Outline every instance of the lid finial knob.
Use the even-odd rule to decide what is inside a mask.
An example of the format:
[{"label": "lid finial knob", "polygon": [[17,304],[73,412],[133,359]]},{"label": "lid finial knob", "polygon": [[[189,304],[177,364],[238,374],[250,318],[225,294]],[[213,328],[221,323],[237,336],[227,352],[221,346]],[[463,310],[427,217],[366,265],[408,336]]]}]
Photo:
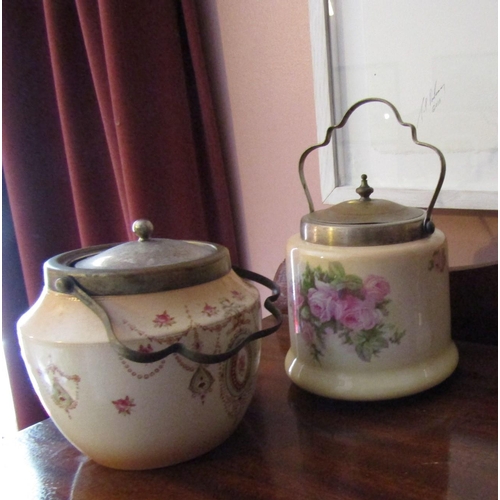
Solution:
[{"label": "lid finial knob", "polygon": [[369,201],[369,196],[373,193],[374,189],[368,185],[367,180],[367,175],[362,173],[361,178],[361,182],[360,186],[356,189],[356,194],[357,192],[360,196],[361,201],[362,200]]},{"label": "lid finial knob", "polygon": [[148,220],[144,219],[139,219],[134,222],[132,226],[132,230],[139,239],[139,241],[144,241],[149,240],[154,228],[152,223]]}]

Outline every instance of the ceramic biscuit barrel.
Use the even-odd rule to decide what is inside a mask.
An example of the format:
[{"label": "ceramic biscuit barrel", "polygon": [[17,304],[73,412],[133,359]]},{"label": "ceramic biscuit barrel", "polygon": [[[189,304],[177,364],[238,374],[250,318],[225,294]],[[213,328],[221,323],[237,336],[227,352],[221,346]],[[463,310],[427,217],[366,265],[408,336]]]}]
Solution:
[{"label": "ceramic biscuit barrel", "polygon": [[[458,351],[451,337],[448,253],[445,235],[432,224],[431,213],[445,176],[445,158],[436,147],[417,141],[415,126],[403,122],[392,104],[382,99],[372,98],[361,101],[350,108],[339,125],[329,128],[324,142],[305,151],[299,162],[299,171],[311,212],[301,219],[300,233],[289,239],[287,250],[287,268],[289,323],[291,347],[286,356],[285,369],[294,383],[310,392],[327,397],[350,400],[373,400],[395,398],[420,392],[441,382],[453,372],[458,362]],[[427,210],[402,205],[386,200],[372,198],[373,188],[369,186],[367,176],[361,175],[361,185],[355,190],[360,198],[342,202],[322,210],[315,211],[303,173],[304,162],[310,152],[329,143],[334,129],[343,127],[351,114],[360,106],[371,102],[381,102],[391,107],[401,125],[411,127],[413,142],[437,152],[441,163],[441,174],[435,191]]]},{"label": "ceramic biscuit barrel", "polygon": [[[140,241],[82,249],[56,256],[45,263],[45,287],[38,301],[18,322],[18,332],[23,355],[33,384],[47,411],[63,434],[80,450],[101,465],[121,469],[145,469],[163,467],[194,458],[214,448],[228,438],[242,419],[254,393],[260,354],[260,338],[277,330],[281,320],[272,303],[279,292],[273,282],[253,273],[231,267],[228,250],[216,244],[149,238],[152,227],[147,221],[140,221],[134,225]],[[273,290],[273,295],[266,300],[266,306],[276,317],[275,325],[261,330],[261,305],[258,291],[248,280],[255,280]]]}]

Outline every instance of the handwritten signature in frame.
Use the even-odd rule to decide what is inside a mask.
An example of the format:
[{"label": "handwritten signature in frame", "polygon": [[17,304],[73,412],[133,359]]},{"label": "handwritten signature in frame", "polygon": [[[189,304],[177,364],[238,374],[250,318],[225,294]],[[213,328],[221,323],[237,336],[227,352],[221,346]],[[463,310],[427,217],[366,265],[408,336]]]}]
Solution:
[{"label": "handwritten signature in frame", "polygon": [[438,82],[436,80],[433,87],[429,91],[427,95],[423,97],[421,102],[420,109],[416,126],[417,128],[424,120],[424,116],[429,112],[434,113],[441,103],[443,98],[446,91],[445,84],[438,86]]}]

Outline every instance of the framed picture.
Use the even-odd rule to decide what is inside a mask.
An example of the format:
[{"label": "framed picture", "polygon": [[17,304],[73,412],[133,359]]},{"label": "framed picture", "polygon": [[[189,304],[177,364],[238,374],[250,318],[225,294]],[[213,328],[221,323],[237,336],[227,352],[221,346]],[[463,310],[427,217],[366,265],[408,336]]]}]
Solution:
[{"label": "framed picture", "polygon": [[[328,127],[339,122],[347,110],[356,102],[369,97],[386,99],[395,105],[404,121],[416,125],[418,140],[440,148],[446,158],[447,174],[436,208],[497,209],[498,169],[498,17],[496,0],[313,0],[309,3],[314,72],[318,143],[323,142]],[[369,183],[375,190],[373,197],[390,199],[408,205],[426,207],[441,173],[439,158],[431,151],[413,144],[409,129],[398,124],[390,108],[381,103],[370,103],[355,111],[345,127],[335,132],[330,145],[319,150],[323,202],[329,204],[354,198],[361,174],[367,174]]]}]

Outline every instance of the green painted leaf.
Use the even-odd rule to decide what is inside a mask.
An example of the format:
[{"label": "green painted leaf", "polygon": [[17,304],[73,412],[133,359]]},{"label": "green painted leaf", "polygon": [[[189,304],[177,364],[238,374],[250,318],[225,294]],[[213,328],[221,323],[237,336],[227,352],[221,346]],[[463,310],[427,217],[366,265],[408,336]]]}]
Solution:
[{"label": "green painted leaf", "polygon": [[389,339],[390,342],[394,344],[400,344],[401,340],[407,332],[404,330],[401,331],[395,330],[393,334]]},{"label": "green painted leaf", "polygon": [[370,362],[373,354],[373,352],[370,345],[368,344],[357,344],[355,348],[357,354],[360,359],[366,362]]},{"label": "green painted leaf", "polygon": [[339,335],[340,338],[343,339],[343,344],[354,345],[354,342],[352,338],[351,337],[349,330],[345,329],[341,331]]},{"label": "green painted leaf", "polygon": [[306,320],[307,320],[310,318],[311,314],[310,309],[308,305],[304,305],[300,310],[300,317]]},{"label": "green painted leaf", "polygon": [[322,350],[317,348],[317,346],[313,343],[310,348],[311,350],[311,355],[315,360],[317,362],[320,364],[321,364],[320,356],[323,356],[323,354]]},{"label": "green painted leaf", "polygon": [[310,288],[314,288],[315,280],[314,271],[310,268],[309,263],[306,263],[306,268],[303,274],[301,286],[301,290],[304,295],[307,295],[307,293]]},{"label": "green painted leaf", "polygon": [[328,271],[328,276],[330,277],[330,281],[333,281],[339,279],[344,279],[346,274],[343,265],[339,262],[332,262],[329,264]]},{"label": "green painted leaf", "polygon": [[343,280],[341,288],[347,291],[352,295],[356,296],[361,299],[365,298],[361,292],[363,287],[362,279],[354,275],[347,275]]}]

